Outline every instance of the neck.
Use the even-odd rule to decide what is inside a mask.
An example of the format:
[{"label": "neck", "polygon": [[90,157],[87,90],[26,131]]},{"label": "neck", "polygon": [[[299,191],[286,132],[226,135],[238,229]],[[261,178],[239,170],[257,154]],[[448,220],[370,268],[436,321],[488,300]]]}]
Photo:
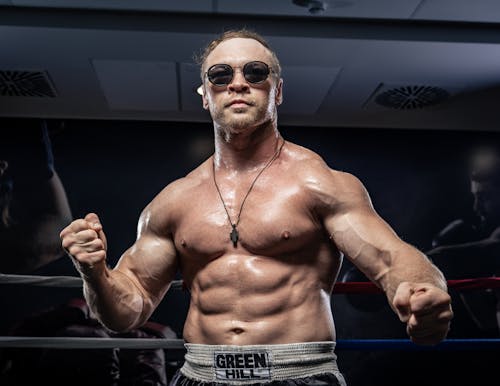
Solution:
[{"label": "neck", "polygon": [[280,141],[280,134],[275,125],[262,127],[253,131],[249,134],[244,132],[240,133],[229,132],[215,127],[215,143],[214,164],[217,169],[222,168],[235,171],[241,171],[252,170],[260,167],[272,157],[277,150],[278,144]]}]

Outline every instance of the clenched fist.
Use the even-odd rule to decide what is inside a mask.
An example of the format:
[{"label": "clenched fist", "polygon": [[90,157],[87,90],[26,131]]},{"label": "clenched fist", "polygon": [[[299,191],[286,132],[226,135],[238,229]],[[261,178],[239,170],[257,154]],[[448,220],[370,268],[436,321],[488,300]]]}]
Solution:
[{"label": "clenched fist", "polygon": [[105,266],[107,244],[105,235],[103,231],[102,226],[98,217],[95,213],[89,213],[82,219],[77,219],[60,232],[60,236],[62,240],[62,246],[73,259],[78,270],[82,273],[86,274],[96,267]]},{"label": "clenched fist", "polygon": [[418,344],[429,345],[433,345],[438,343],[445,338],[449,330],[451,320],[453,316],[453,312],[451,306],[451,298],[448,293],[437,287],[431,284],[425,283],[417,283],[403,282],[399,284],[393,299],[393,305],[396,310],[401,321],[406,323],[407,327],[407,332],[413,342]]}]

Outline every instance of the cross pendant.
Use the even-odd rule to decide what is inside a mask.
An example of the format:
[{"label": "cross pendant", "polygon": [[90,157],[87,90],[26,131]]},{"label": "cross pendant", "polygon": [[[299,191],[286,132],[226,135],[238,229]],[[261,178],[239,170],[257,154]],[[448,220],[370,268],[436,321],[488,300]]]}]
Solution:
[{"label": "cross pendant", "polygon": [[230,238],[233,243],[233,245],[236,249],[237,246],[237,243],[239,239],[239,234],[236,228],[236,226],[235,224],[231,224],[232,226],[232,230],[230,234]]}]

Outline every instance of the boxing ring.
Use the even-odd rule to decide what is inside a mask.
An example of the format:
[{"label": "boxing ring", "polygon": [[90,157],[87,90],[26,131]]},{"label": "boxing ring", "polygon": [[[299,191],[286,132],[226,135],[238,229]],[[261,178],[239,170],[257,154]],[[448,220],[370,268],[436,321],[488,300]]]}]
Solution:
[{"label": "boxing ring", "polygon": [[[183,339],[137,338],[89,338],[67,337],[35,337],[13,336],[0,336],[0,347],[21,348],[85,349],[93,349],[100,348],[147,349],[184,350],[184,343]],[[447,339],[434,346],[424,346],[416,345],[408,339],[337,339],[336,350],[403,351],[472,351],[477,350],[500,351],[500,339]],[[81,278],[69,276],[41,276],[0,274],[0,285],[7,284],[65,288],[79,288],[83,285]],[[500,288],[500,278],[494,277],[448,280],[448,288],[460,291]],[[372,294],[383,292],[371,282],[339,282],[334,285],[333,295],[340,294]],[[182,280],[177,280],[172,282],[170,290],[183,290]]]}]

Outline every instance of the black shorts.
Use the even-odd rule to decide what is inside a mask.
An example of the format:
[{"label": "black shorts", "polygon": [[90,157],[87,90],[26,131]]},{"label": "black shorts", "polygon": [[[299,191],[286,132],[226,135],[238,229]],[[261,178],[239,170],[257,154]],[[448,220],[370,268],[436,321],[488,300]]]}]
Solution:
[{"label": "black shorts", "polygon": [[[334,374],[329,373],[325,374],[321,374],[302,378],[276,381],[278,380],[262,383],[254,383],[250,385],[244,385],[247,386],[259,386],[263,385],[268,386],[342,386],[337,378]],[[169,386],[227,386],[227,383],[211,382],[202,382],[190,379],[186,377],[178,370],[169,384]]]}]

